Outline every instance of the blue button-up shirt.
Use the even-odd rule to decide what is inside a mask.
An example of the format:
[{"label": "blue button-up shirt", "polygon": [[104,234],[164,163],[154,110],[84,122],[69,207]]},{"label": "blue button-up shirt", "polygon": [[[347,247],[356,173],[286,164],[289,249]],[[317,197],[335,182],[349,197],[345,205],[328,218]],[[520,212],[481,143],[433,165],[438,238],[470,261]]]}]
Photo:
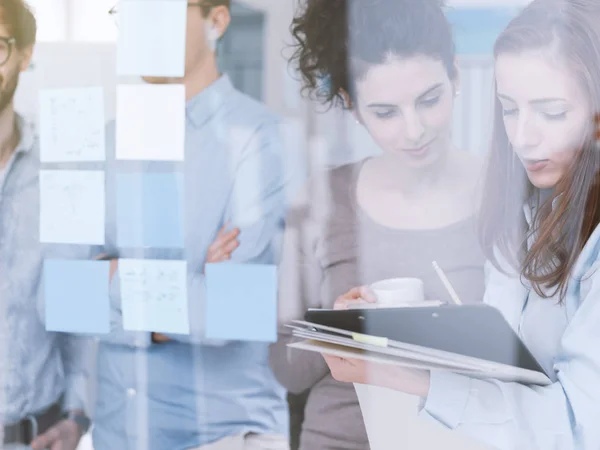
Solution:
[{"label": "blue button-up shirt", "polygon": [[[276,263],[277,243],[282,231],[286,199],[303,178],[299,166],[290,164],[282,144],[279,119],[261,104],[234,89],[226,75],[221,78],[188,102],[186,109],[185,163],[114,161],[114,148],[108,151],[107,248],[102,251],[116,252],[114,214],[114,171],[180,171],[185,176],[185,247],[184,251],[151,249],[119,250],[119,257],[170,259],[185,259],[188,264],[188,292],[191,335],[171,335],[174,342],[151,345],[149,333],[123,331],[117,275],[111,286],[111,334],[103,339],[98,354],[98,388],[93,439],[96,450],[133,449],[178,450],[192,448],[246,432],[288,434],[288,415],[284,389],[276,382],[268,363],[268,344],[252,342],[211,342],[204,339],[204,302],[205,288],[203,271],[207,250],[226,221],[241,228],[240,246],[232,255],[233,262]],[[108,145],[114,141],[114,127],[109,127]]]},{"label": "blue button-up shirt", "polygon": [[64,408],[69,409],[83,409],[87,391],[88,370],[86,357],[90,355],[90,341],[84,338],[46,331],[44,322],[44,301],[42,293],[42,270],[44,258],[88,259],[92,248],[83,246],[40,245],[39,222],[39,146],[33,127],[17,116],[17,123],[21,136],[20,142],[8,163],[0,172],[0,383],[2,390],[0,400],[0,416],[5,425],[16,422],[33,413],[41,412],[64,395]]},{"label": "blue button-up shirt", "polygon": [[[558,294],[550,298],[542,298],[500,257],[505,272],[489,264],[487,268],[485,302],[499,309],[550,377],[552,384],[545,386],[528,386],[517,383],[477,379],[445,372],[431,372],[430,391],[420,415],[502,450],[540,449],[587,450],[600,448],[600,428],[598,424],[600,413],[600,228],[597,227],[586,243],[572,269],[564,302],[560,304]],[[534,215],[528,205],[524,210],[530,226]]]}]

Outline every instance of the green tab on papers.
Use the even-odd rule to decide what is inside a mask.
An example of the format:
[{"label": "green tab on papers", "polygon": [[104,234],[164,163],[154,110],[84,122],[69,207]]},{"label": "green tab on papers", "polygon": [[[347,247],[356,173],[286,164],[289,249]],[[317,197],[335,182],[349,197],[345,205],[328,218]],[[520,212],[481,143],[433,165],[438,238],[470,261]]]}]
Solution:
[{"label": "green tab on papers", "polygon": [[353,340],[363,343],[381,347],[388,347],[388,339],[384,337],[378,337],[356,333],[352,333]]}]

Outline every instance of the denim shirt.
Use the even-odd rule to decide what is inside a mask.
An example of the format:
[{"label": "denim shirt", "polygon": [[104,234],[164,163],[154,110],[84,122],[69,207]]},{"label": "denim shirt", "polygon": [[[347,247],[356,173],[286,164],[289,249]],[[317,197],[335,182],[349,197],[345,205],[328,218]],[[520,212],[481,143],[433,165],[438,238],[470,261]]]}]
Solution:
[{"label": "denim shirt", "polygon": [[30,414],[40,412],[63,397],[65,409],[84,409],[87,391],[88,369],[91,342],[87,338],[45,331],[44,302],[42,291],[42,270],[44,258],[86,259],[90,257],[91,247],[46,245],[40,243],[39,224],[39,144],[33,127],[17,116],[21,139],[13,155],[0,175],[0,315],[2,322],[0,329],[0,381],[2,388],[0,406],[3,424],[15,423]]},{"label": "denim shirt", "polygon": [[[98,392],[93,439],[96,450],[130,449],[184,450],[213,442],[227,437],[251,432],[287,435],[288,431],[288,415],[285,391],[272,374],[268,360],[268,344],[256,342],[219,342],[206,340],[204,336],[204,304],[205,286],[203,270],[208,248],[225,222],[240,227],[240,247],[231,254],[233,262],[273,264],[277,262],[277,242],[282,233],[288,190],[302,182],[298,165],[290,171],[285,170],[287,154],[279,134],[281,120],[262,105],[234,89],[227,75],[222,77],[187,103],[186,110],[185,163],[136,163],[108,160],[109,172],[134,170],[155,171],[182,171],[185,178],[185,250],[144,249],[136,250],[119,249],[119,257],[170,259],[185,259],[188,264],[188,287],[190,335],[169,335],[173,342],[152,345],[149,333],[123,330],[120,304],[118,272],[111,287],[111,334],[102,338],[98,358]],[[115,249],[113,208],[108,204],[108,251]],[[114,143],[114,127],[110,127],[107,144]],[[109,181],[107,202],[113,197]],[[114,148],[108,148],[109,159],[113,158]],[[114,173],[107,173],[107,181],[114,177]]]}]

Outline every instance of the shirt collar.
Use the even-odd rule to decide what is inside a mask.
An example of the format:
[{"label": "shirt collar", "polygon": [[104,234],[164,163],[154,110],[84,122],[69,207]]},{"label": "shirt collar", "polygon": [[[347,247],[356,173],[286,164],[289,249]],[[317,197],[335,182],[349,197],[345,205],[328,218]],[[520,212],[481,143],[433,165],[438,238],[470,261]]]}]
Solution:
[{"label": "shirt collar", "polygon": [[[528,226],[532,226],[533,219],[539,207],[544,201],[548,199],[551,194],[551,190],[543,190],[538,201],[538,196],[534,195],[524,206],[524,212],[525,216]],[[555,208],[560,197],[559,195],[552,200],[552,209]]]},{"label": "shirt collar", "polygon": [[20,134],[20,139],[15,150],[15,154],[26,153],[30,152],[33,148],[35,144],[35,133],[33,124],[27,121],[21,116],[18,114],[16,114],[16,118],[17,128]]},{"label": "shirt collar", "polygon": [[214,82],[191,99],[188,102],[186,109],[187,117],[195,127],[200,127],[214,115],[220,108],[228,97],[233,93],[235,89],[230,80],[229,75],[225,74]]}]

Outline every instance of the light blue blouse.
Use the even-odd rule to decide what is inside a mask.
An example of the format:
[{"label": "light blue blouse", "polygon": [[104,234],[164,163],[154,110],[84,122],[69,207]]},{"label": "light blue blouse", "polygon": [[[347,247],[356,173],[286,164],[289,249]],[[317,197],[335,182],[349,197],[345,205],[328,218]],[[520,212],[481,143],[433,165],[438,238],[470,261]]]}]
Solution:
[{"label": "light blue blouse", "polygon": [[[553,383],[544,387],[470,378],[466,376],[449,373],[431,372],[430,391],[420,415],[500,449],[541,449],[545,450],[600,449],[600,272],[600,227],[598,227],[587,242],[574,267],[564,303],[558,304],[558,298],[542,299],[527,283],[522,284],[517,274],[508,275],[487,264],[485,302],[499,309],[550,376]],[[526,210],[526,218],[531,224],[531,213]]]}]

